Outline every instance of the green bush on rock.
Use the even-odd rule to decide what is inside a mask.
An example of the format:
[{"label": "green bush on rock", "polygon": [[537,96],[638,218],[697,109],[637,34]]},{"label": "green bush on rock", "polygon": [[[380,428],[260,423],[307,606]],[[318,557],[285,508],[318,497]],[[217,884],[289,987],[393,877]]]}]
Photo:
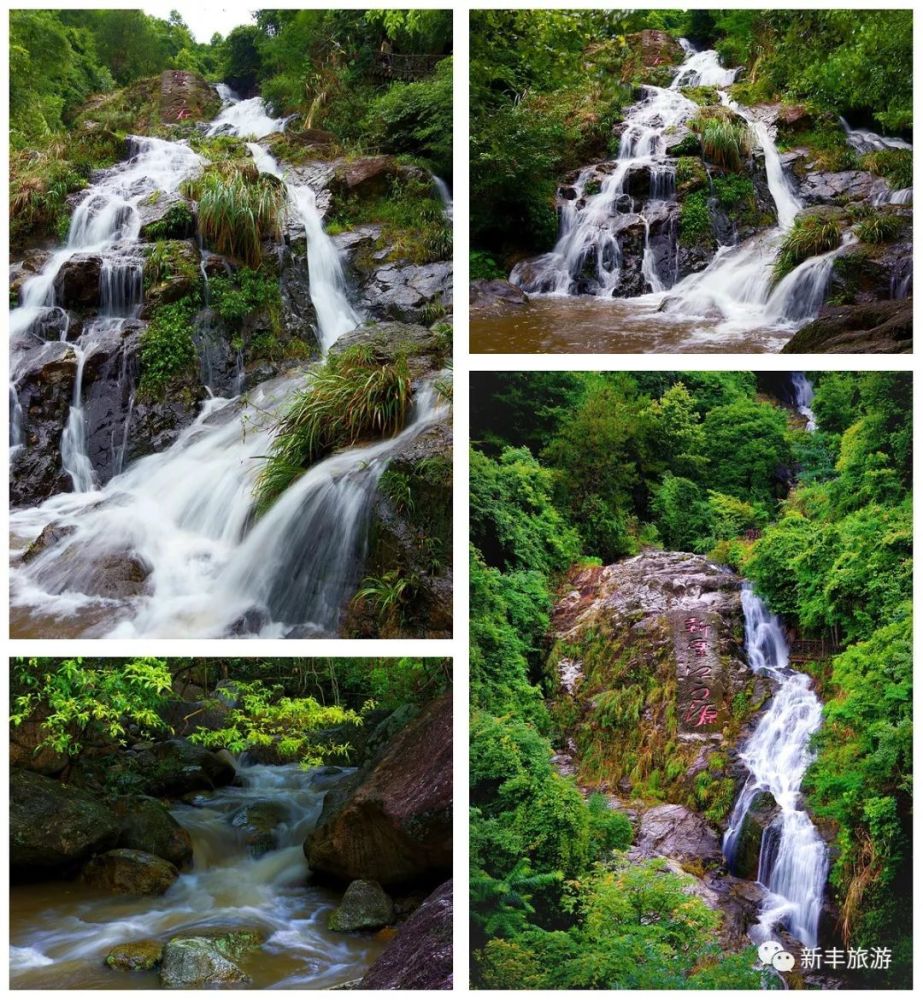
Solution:
[{"label": "green bush on rock", "polygon": [[139,389],[145,396],[154,397],[161,395],[169,383],[176,377],[190,370],[195,363],[197,355],[192,336],[192,330],[198,306],[197,300],[187,296],[157,309],[148,326],[142,334],[140,351],[141,373]]},{"label": "green bush on rock", "polygon": [[839,223],[834,219],[820,215],[806,215],[798,218],[786,235],[778,251],[773,270],[773,281],[778,282],[802,262],[810,257],[828,252],[839,246],[841,239]]}]

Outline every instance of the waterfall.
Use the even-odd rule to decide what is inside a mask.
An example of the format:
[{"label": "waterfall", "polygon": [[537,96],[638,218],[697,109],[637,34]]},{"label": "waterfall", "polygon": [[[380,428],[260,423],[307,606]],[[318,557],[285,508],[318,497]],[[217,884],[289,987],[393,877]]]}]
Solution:
[{"label": "waterfall", "polygon": [[840,116],[839,121],[846,134],[846,141],[857,152],[862,154],[878,150],[897,149],[912,150],[912,145],[904,140],[896,137],[886,137],[869,130],[850,127],[845,118]]},{"label": "waterfall", "polygon": [[[561,191],[558,240],[550,253],[515,265],[509,280],[535,296],[591,295],[600,298],[619,297],[625,262],[624,233],[638,226],[643,240],[640,271],[644,294],[625,293],[645,307],[676,318],[701,318],[713,333],[735,336],[753,331],[794,330],[817,314],[827,293],[837,255],[855,239],[848,237],[831,252],[804,261],[774,287],[773,268],[781,242],[803,206],[784,170],[770,127],[758,114],[733,102],[724,88],[732,84],[739,70],[722,66],[715,50],[698,51],[685,39],[679,40],[685,55],[668,88],[645,86],[642,100],[628,109],[616,161],[581,170],[575,180]],[[680,93],[685,86],[715,86],[722,103],[744,121],[764,157],[769,192],[776,210],[778,225],[738,245],[720,246],[707,268],[677,281],[679,254],[675,232],[662,224],[675,210],[675,160],[666,154],[668,137],[698,113],[698,106]],[[669,242],[669,264],[659,264],[653,243],[655,236]],[[634,173],[645,172],[651,180],[646,194],[632,194]],[[595,192],[587,188],[601,173],[605,175]]]},{"label": "waterfall", "polygon": [[[27,564],[17,563],[12,570],[11,605],[38,609],[86,634],[114,637],[244,637],[335,636],[343,607],[355,590],[365,550],[369,514],[379,479],[393,455],[446,415],[444,406],[432,389],[419,389],[406,428],[393,438],[336,452],[307,469],[257,523],[252,520],[254,482],[261,463],[270,448],[275,422],[287,406],[293,391],[304,387],[304,375],[260,384],[249,393],[247,404],[218,398],[206,401],[198,418],[167,451],[142,457],[94,493],[58,494],[40,506],[11,512],[11,525],[17,537],[34,538],[50,523],[68,529]],[[148,569],[142,592],[119,600],[106,596],[107,571],[126,562]],[[86,560],[73,558],[78,551],[88,553]]]},{"label": "waterfall", "polygon": [[744,586],[741,597],[745,621],[746,650],[753,673],[773,679],[779,687],[739,756],[749,773],[733,809],[723,843],[725,858],[732,861],[745,818],[758,793],[769,792],[778,807],[778,815],[763,833],[757,878],[766,891],[753,937],[758,943],[772,937],[776,928],[783,925],[804,947],[817,947],[818,927],[829,862],[827,849],[802,804],[801,785],[805,773],[813,758],[809,741],[822,723],[822,705],[811,689],[811,678],[790,668],[788,646],[779,618],[771,614],[749,585]]},{"label": "waterfall", "polygon": [[450,222],[454,217],[454,206],[451,192],[446,182],[441,178],[433,174],[432,180],[443,206],[445,216]]},{"label": "waterfall", "polygon": [[[336,893],[308,885],[308,868],[302,844],[319,819],[327,789],[348,777],[352,768],[303,770],[298,764],[271,766],[247,763],[239,764],[236,784],[194,797],[192,804],[174,804],[172,815],[191,836],[194,860],[162,897],[103,897],[74,883],[13,888],[14,916],[12,976],[16,988],[50,984],[69,987],[113,985],[113,979],[99,981],[101,975],[116,976],[102,965],[107,952],[116,945],[145,938],[159,940],[239,929],[258,930],[266,937],[263,947],[240,960],[256,988],[323,988],[361,975],[382,948],[368,937],[331,933],[325,923],[337,899]],[[273,820],[265,842],[254,852],[247,843],[247,810],[252,808]],[[19,899],[48,899],[47,905],[16,907]],[[157,986],[142,973],[132,973],[142,978],[141,989]]]},{"label": "waterfall", "polygon": [[814,395],[813,386],[803,372],[794,372],[790,375],[795,407],[806,419],[806,430],[813,433],[817,428],[815,416],[811,407]]}]

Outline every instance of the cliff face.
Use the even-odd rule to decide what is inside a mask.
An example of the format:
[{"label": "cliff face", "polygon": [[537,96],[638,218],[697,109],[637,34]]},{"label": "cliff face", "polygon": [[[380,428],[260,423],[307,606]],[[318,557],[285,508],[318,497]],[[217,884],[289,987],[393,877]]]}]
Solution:
[{"label": "cliff face", "polygon": [[765,682],[753,676],[744,659],[739,577],[699,556],[683,553],[648,552],[610,567],[581,567],[572,572],[552,615],[553,648],[548,662],[549,683],[554,686],[553,713],[579,781],[583,786],[631,800],[656,800],[681,804],[702,813],[712,824],[723,824],[734,800],[737,776],[731,757],[745,726],[771,693]]}]

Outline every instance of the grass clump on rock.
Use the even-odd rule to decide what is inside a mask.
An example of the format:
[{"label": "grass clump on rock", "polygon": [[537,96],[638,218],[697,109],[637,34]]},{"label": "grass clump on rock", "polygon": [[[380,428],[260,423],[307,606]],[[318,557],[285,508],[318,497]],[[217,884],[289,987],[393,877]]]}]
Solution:
[{"label": "grass clump on rock", "polygon": [[773,270],[773,281],[778,282],[801,263],[810,257],[828,252],[838,247],[841,241],[839,223],[834,219],[818,215],[808,215],[797,219],[785,237],[777,255]]},{"label": "grass clump on rock", "polygon": [[897,238],[904,226],[904,220],[898,215],[887,213],[879,213],[862,220],[855,226],[855,233],[862,242],[875,244],[889,242]]},{"label": "grass clump on rock", "polygon": [[257,511],[263,513],[308,466],[336,448],[351,446],[364,439],[384,437],[398,433],[404,426],[411,402],[411,382],[405,359],[401,358],[382,365],[368,347],[359,346],[330,357],[313,377],[309,386],[298,395],[279,423],[269,458],[256,483]]},{"label": "grass clump on rock", "polygon": [[217,253],[238,258],[251,267],[258,267],[261,261],[263,239],[280,237],[282,216],[286,199],[285,187],[277,178],[260,172],[252,161],[230,160],[211,165],[199,176],[183,183],[182,193],[198,202],[198,232]]}]

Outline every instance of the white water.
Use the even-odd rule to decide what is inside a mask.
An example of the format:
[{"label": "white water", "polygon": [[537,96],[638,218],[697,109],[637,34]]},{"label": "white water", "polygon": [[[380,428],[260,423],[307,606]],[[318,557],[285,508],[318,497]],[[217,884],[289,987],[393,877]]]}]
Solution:
[{"label": "white water", "polygon": [[[97,976],[107,953],[117,944],[152,938],[163,942],[177,936],[239,928],[261,930],[267,937],[260,951],[246,955],[243,963],[257,986],[287,989],[328,986],[362,975],[379,948],[367,938],[327,932],[326,924],[335,896],[307,885],[308,868],[303,850],[304,839],[317,822],[331,777],[294,766],[240,765],[237,784],[197,798],[195,805],[176,805],[172,815],[191,834],[195,860],[162,897],[102,897],[63,890],[56,905],[14,920],[11,963],[14,988],[43,984],[42,977],[61,972],[79,983],[81,975]],[[276,847],[260,857],[252,857],[233,818],[243,807],[266,802],[282,814],[274,832]],[[29,970],[38,970],[36,979],[29,979]]]},{"label": "white water", "polygon": [[809,740],[822,722],[822,705],[811,689],[811,678],[789,668],[787,644],[781,624],[747,585],[742,592],[748,661],[754,673],[771,678],[779,687],[739,757],[750,773],[735,804],[722,845],[726,857],[731,860],[747,813],[758,793],[769,792],[780,809],[776,818],[763,834],[758,879],[766,890],[758,921],[750,934],[758,943],[772,937],[776,928],[783,926],[806,947],[817,947],[818,926],[829,862],[827,849],[803,806],[801,790],[802,779],[813,758]]},{"label": "white water", "polygon": [[205,134],[212,136],[225,134],[258,139],[270,134],[284,130],[287,119],[275,119],[270,116],[263,101],[259,96],[242,101],[232,89],[221,83],[217,89],[225,105]]},{"label": "white water", "polygon": [[454,205],[452,195],[448,185],[443,179],[435,175],[432,175],[433,182],[443,206],[445,217],[449,220],[454,219]]},{"label": "white water", "polygon": [[[218,398],[206,402],[198,419],[164,452],[143,457],[95,492],[55,495],[38,507],[10,512],[12,533],[27,543],[51,523],[74,530],[27,564],[12,569],[11,606],[35,609],[87,635],[116,637],[213,638],[243,633],[247,637],[284,637],[292,633],[335,636],[340,612],[359,582],[354,578],[363,559],[369,511],[379,479],[392,455],[445,414],[433,390],[419,390],[409,424],[397,437],[338,452],[310,467],[254,525],[252,518],[254,481],[271,444],[274,422],[296,390],[305,387],[304,375],[256,387],[245,404]],[[150,568],[145,593],[127,599],[99,596],[106,573],[100,564],[130,556]]]},{"label": "white water", "polygon": [[[317,207],[315,193],[309,185],[285,181],[291,211],[301,222],[305,230],[310,294],[317,316],[319,342],[325,353],[342,334],[354,329],[362,323],[362,318],[348,301],[344,271],[336,248],[324,229],[321,215]],[[285,180],[277,162],[267,150],[255,143],[248,143],[248,147],[259,170]]]},{"label": "white water", "polygon": [[890,137],[882,136],[870,130],[858,128],[852,128],[844,118],[840,117],[840,122],[846,134],[846,142],[860,154],[887,149],[897,149],[912,150],[912,145],[904,140],[897,137]]},{"label": "white water", "polygon": [[[769,125],[731,100],[725,90],[718,90],[722,102],[746,122],[756,145],[763,151],[769,191],[776,209],[777,226],[738,245],[720,246],[708,267],[677,282],[675,267],[659,272],[650,244],[651,224],[662,218],[675,194],[675,162],[665,155],[668,134],[699,113],[696,105],[678,93],[679,87],[701,85],[727,87],[734,79],[738,70],[723,68],[714,50],[698,52],[685,40],[681,40],[686,56],[669,88],[645,87],[645,99],[628,111],[618,156],[597,195],[585,196],[585,187],[594,172],[592,168],[583,169],[573,185],[577,197],[563,203],[558,242],[550,254],[515,266],[509,280],[532,294],[562,296],[583,293],[610,298],[618,288],[623,261],[619,233],[641,220],[647,234],[641,270],[649,292],[635,298],[645,309],[659,309],[665,321],[700,317],[704,325],[692,339],[741,336],[753,331],[776,331],[783,336],[815,316],[823,302],[837,255],[848,242],[830,252],[804,261],[774,287],[772,270],[781,241],[803,207],[786,176]],[[652,182],[649,196],[640,202],[625,193],[626,179],[633,169],[649,169]]]},{"label": "white water", "polygon": [[[183,637],[335,635],[341,610],[358,583],[355,577],[364,559],[368,518],[379,478],[394,452],[445,414],[432,388],[418,390],[408,427],[395,438],[334,453],[302,474],[255,525],[253,513],[255,479],[271,446],[274,425],[295,392],[306,387],[305,374],[261,385],[242,399],[211,398],[194,421],[165,452],[145,456],[100,487],[86,453],[86,429],[82,404],[83,367],[99,334],[137,313],[140,303],[140,266],[129,254],[139,230],[135,202],[153,187],[171,191],[202,162],[183,145],[141,139],[145,158],[106,176],[84,201],[99,206],[95,214],[79,209],[71,228],[74,246],[87,247],[87,231],[94,229],[95,248],[107,250],[101,275],[101,312],[72,347],[79,362],[73,400],[62,443],[64,465],[76,492],[53,496],[39,507],[11,512],[14,558],[51,523],[73,532],[45,549],[36,559],[12,569],[11,604],[29,620],[36,616],[73,635]],[[311,298],[317,313],[319,338],[324,350],[363,321],[348,303],[342,267],[308,186],[287,182],[290,205],[306,230]],[[225,131],[248,130],[261,113],[252,102],[237,102],[222,111]],[[128,565],[134,577],[141,566],[147,573],[142,595],[112,597],[122,589],[109,578]],[[260,169],[279,175],[279,166],[265,149],[252,142],[250,149]],[[249,105],[236,119],[228,113],[239,104]],[[153,153],[158,150],[170,161],[166,168]],[[13,431],[23,438],[21,415]]]},{"label": "white water", "polygon": [[816,431],[817,427],[814,413],[811,407],[814,395],[813,387],[811,383],[802,372],[792,372],[791,381],[796,409],[806,418],[806,431],[811,432]]}]

